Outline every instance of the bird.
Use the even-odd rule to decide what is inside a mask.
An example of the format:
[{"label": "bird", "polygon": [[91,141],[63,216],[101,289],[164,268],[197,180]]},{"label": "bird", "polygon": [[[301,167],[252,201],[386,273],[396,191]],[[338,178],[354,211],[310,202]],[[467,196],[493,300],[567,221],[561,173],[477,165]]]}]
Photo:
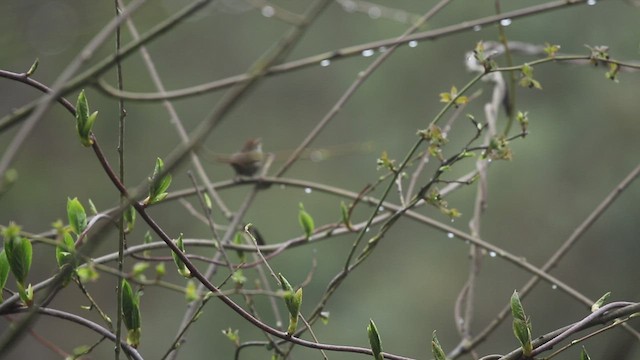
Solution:
[{"label": "bird", "polygon": [[253,177],[261,168],[265,157],[262,148],[262,143],[260,138],[250,138],[245,143],[241,150],[228,156],[222,157],[224,156],[217,157],[217,160],[221,162],[226,163],[232,166],[237,176]]}]

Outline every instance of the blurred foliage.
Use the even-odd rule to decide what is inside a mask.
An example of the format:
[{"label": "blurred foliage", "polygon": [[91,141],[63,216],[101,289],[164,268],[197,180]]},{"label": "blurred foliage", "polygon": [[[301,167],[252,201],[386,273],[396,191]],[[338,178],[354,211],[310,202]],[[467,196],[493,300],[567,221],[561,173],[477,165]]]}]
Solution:
[{"label": "blurred foliage", "polygon": [[[542,264],[619,181],[639,162],[638,73],[618,73],[617,83],[605,78],[606,67],[547,64],[534,69],[543,91],[518,88],[516,110],[527,114],[529,137],[510,143],[514,159],[490,167],[488,209],[482,219],[481,238],[527,258],[532,264]],[[356,270],[328,304],[332,321],[315,329],[322,342],[367,346],[363,325],[372,317],[385,334],[385,351],[424,358],[429,336],[435,328],[445,351],[456,344],[458,337],[452,315],[455,298],[466,280],[468,247],[460,240],[402,219],[379,245],[369,263]],[[286,177],[306,179],[358,192],[377,180],[376,161],[383,150],[392,159],[402,158],[416,138],[416,129],[424,129],[441,108],[439,93],[474,77],[464,69],[464,54],[482,40],[498,40],[496,25],[401,48],[371,76],[311,147],[329,149],[373,143],[371,151],[341,151],[319,162],[305,160],[296,164]],[[99,211],[117,205],[120,198],[91,153],[78,144],[73,117],[56,104],[47,112],[12,164],[20,177],[0,199],[0,225],[13,221],[33,233],[49,230],[52,222],[65,217],[66,198],[92,199]],[[207,139],[204,145],[214,153],[233,153],[249,137],[261,137],[266,151],[276,152],[276,170],[376,55],[352,57],[271,77],[252,90]],[[220,0],[147,46],[167,89],[178,89],[242,73],[288,29],[289,25],[242,1]],[[50,85],[82,47],[113,17],[113,2],[4,0],[0,17],[0,69],[24,73],[39,58],[34,79]],[[607,211],[553,273],[592,298],[610,290],[617,299],[637,299],[640,294],[628,274],[638,274],[640,190],[636,183]],[[640,9],[625,1],[609,0],[513,20],[504,30],[508,39],[538,44],[559,44],[561,53],[590,54],[583,44],[608,45],[611,57],[622,60],[640,59],[640,33],[637,22]],[[317,225],[341,220],[339,198],[297,188],[275,186],[261,193],[245,218],[257,226],[269,245],[301,235],[297,219],[302,201]],[[393,18],[349,11],[336,2],[321,16],[286,60],[291,60],[370,41],[398,37],[409,25]],[[164,158],[180,142],[161,103],[126,102],[126,184],[131,187],[146,180],[157,157]],[[270,261],[272,268],[287,275],[294,287],[305,279],[314,256],[320,264],[306,287],[302,315],[313,305],[343,264],[354,237],[349,235],[293,250]],[[231,358],[235,348],[220,331],[231,327],[246,340],[263,336],[217,301],[210,301],[190,332],[180,354],[182,358],[201,358],[216,353],[216,358]],[[185,308],[184,294],[147,286],[141,306],[144,334],[139,350],[149,358],[160,358],[172,340]],[[508,301],[510,295],[529,275],[496,258],[487,258],[478,281],[476,328],[481,329]],[[527,300],[527,314],[534,318],[537,329],[553,329],[584,315],[584,308],[543,283]],[[85,88],[93,110],[101,111],[93,129],[113,165],[117,162],[118,102],[89,87]],[[168,234],[185,233],[185,238],[211,238],[208,226],[194,219],[179,204],[161,204],[150,211]],[[494,1],[454,1],[421,30],[426,30],[495,14]],[[42,317],[35,330],[65,350],[95,341],[94,336],[58,320]],[[188,132],[210,112],[225,91],[219,91],[173,102]],[[0,111],[2,115],[41,96],[23,84],[0,78]],[[151,1],[132,17],[142,33],[190,1]],[[156,91],[139,55],[123,60],[125,90],[146,92]],[[467,232],[475,194],[474,185],[452,194],[446,201],[463,213],[452,225]],[[86,285],[108,313],[115,313],[115,277],[103,275],[98,283]],[[50,276],[57,267],[54,256],[36,244],[30,282]],[[26,336],[9,356],[55,360],[59,357]],[[481,353],[507,351],[517,346],[505,325],[477,351]],[[404,11],[409,18],[426,11],[437,2],[406,0],[383,3]],[[77,313],[86,302],[76,291],[64,290],[52,304]],[[475,130],[459,121],[444,151],[458,150]],[[481,119],[484,103],[490,100],[491,87],[481,83],[484,92],[464,110]],[[220,192],[231,209],[237,208],[250,187],[243,186]],[[214,182],[234,177],[232,168],[210,161],[206,168]],[[190,187],[186,163],[173,172],[172,190]],[[117,237],[115,231],[98,246],[95,255],[117,251]],[[311,1],[281,1],[272,4],[300,14]],[[604,358],[609,334],[588,349],[593,358]],[[19,127],[0,133],[0,152],[4,152]],[[502,12],[532,5],[528,0],[503,1]],[[145,228],[140,224],[129,236],[129,244],[142,244]],[[112,356],[112,344],[103,343],[94,352],[96,359]],[[99,50],[91,64],[109,55],[114,49],[113,40]],[[350,222],[362,221],[370,213],[361,209],[350,215]],[[441,221],[449,220],[436,209],[427,208],[424,213]],[[246,358],[264,357],[262,350],[249,349]],[[311,350],[296,348],[297,359],[311,356]],[[167,270],[166,281],[185,282]],[[532,57],[514,56],[514,64],[530,61]],[[257,272],[249,268],[242,274],[252,280]],[[264,314],[270,311],[265,302],[255,306]],[[473,161],[468,161],[459,174],[473,169]],[[363,356],[339,354],[338,359],[355,359]],[[114,70],[103,77],[115,85]],[[192,249],[209,257],[212,249]],[[219,283],[229,274],[221,273],[212,282]],[[124,28],[123,41],[131,41],[130,33]]]}]

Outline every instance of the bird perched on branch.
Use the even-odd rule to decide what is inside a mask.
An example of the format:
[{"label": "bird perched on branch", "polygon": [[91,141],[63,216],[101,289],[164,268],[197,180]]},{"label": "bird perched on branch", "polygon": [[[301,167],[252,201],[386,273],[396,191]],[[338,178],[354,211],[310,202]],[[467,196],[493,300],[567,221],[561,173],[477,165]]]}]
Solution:
[{"label": "bird perched on branch", "polygon": [[247,140],[241,150],[228,156],[218,156],[216,160],[225,163],[230,164],[233,168],[238,176],[243,176],[252,177],[259,171],[262,166],[264,159],[264,154],[262,150],[261,138],[253,138]]}]

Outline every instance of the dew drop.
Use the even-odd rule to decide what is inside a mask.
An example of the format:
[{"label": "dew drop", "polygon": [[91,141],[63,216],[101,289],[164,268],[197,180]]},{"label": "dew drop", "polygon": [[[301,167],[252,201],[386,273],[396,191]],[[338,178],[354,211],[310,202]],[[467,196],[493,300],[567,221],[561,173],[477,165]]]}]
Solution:
[{"label": "dew drop", "polygon": [[262,15],[268,18],[274,16],[275,12],[275,10],[273,7],[269,6],[264,6],[261,11]]},{"label": "dew drop", "polygon": [[281,184],[280,187],[280,189],[284,190],[285,188],[286,190],[286,185],[285,184]]},{"label": "dew drop", "polygon": [[551,288],[552,290],[556,290],[558,288],[557,284],[552,284]]},{"label": "dew drop", "polygon": [[343,2],[342,3],[344,10],[348,12],[355,12],[357,9],[357,5],[355,2],[355,1],[348,0]]},{"label": "dew drop", "polygon": [[597,0],[588,0],[587,3],[587,5],[592,6],[597,4]]},{"label": "dew drop", "polygon": [[362,56],[367,57],[373,56],[374,54],[374,50],[370,49],[369,49],[362,51]]},{"label": "dew drop", "polygon": [[409,47],[414,48],[418,46],[418,42],[414,40],[415,41],[410,41],[408,44]]},{"label": "dew drop", "polygon": [[450,219],[451,223],[454,223],[456,221],[454,220],[456,219],[452,218]]},{"label": "dew drop", "polygon": [[304,191],[306,194],[310,194],[312,193],[312,189],[308,187],[304,189]]},{"label": "dew drop", "polygon": [[378,209],[378,212],[382,212],[386,210],[385,209],[384,206],[380,206]]},{"label": "dew drop", "polygon": [[370,231],[370,227],[367,227],[365,230],[366,234],[367,233]]},{"label": "dew drop", "polygon": [[447,232],[447,237],[450,239],[454,238],[454,234],[450,232],[448,234]]},{"label": "dew drop", "polygon": [[495,256],[496,258],[497,254],[495,251],[490,251],[489,254],[489,256],[494,258]]},{"label": "dew drop", "polygon": [[325,59],[320,62],[320,66],[324,67],[328,67],[331,63],[331,61],[327,59]]},{"label": "dew drop", "polygon": [[385,53],[387,51],[387,47],[383,46],[379,48],[378,47],[378,51],[381,53]]},{"label": "dew drop", "polygon": [[500,24],[505,27],[511,25],[512,21],[511,19],[507,18],[505,19],[500,20]]},{"label": "dew drop", "polygon": [[374,6],[368,9],[368,14],[370,18],[375,19],[379,19],[382,14],[382,10],[381,12],[380,8]]},{"label": "dew drop", "polygon": [[481,30],[483,28],[479,25],[476,25],[472,27],[473,31],[477,32]]}]

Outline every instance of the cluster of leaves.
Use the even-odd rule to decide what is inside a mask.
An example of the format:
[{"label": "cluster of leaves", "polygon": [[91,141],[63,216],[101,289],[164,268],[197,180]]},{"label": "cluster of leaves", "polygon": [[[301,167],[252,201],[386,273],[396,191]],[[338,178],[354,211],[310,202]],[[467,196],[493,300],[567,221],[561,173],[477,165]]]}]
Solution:
[{"label": "cluster of leaves", "polygon": [[428,144],[427,150],[430,156],[437,158],[441,161],[445,160],[442,154],[442,146],[448,142],[448,141],[444,134],[439,126],[432,124],[430,127],[424,130],[419,130],[417,134],[423,138]]},{"label": "cluster of leaves", "polygon": [[448,203],[442,196],[437,188],[433,188],[424,199],[429,204],[434,206],[440,210],[443,214],[453,219],[461,216],[461,213],[455,208],[449,208]]},{"label": "cluster of leaves", "polygon": [[[487,158],[493,160],[512,160],[513,156],[512,150],[509,146],[509,142],[504,135],[499,135],[490,139],[488,146],[482,155],[483,158]],[[528,122],[525,118],[523,118],[521,124],[523,124],[525,120]]]}]

